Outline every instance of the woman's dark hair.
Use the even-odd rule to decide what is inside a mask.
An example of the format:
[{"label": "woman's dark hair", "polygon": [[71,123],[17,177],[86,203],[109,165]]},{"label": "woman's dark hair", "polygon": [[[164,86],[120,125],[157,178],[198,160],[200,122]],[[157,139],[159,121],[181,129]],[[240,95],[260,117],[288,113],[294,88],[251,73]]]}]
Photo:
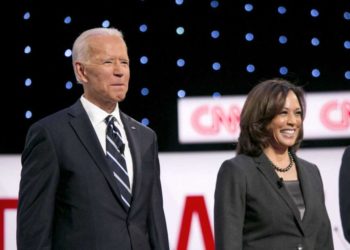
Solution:
[{"label": "woman's dark hair", "polygon": [[[267,127],[275,116],[281,112],[284,107],[285,101],[289,91],[293,91],[297,97],[301,108],[302,121],[305,117],[306,107],[304,92],[302,88],[295,85],[286,80],[275,78],[277,79],[272,79],[261,82],[254,87],[249,93],[242,110],[240,120],[240,135],[238,139],[237,150],[237,154],[245,154],[255,156],[261,154],[263,149],[268,146],[271,136],[268,131]],[[301,126],[296,143],[289,149],[294,153],[300,146],[303,136],[303,126]]]}]

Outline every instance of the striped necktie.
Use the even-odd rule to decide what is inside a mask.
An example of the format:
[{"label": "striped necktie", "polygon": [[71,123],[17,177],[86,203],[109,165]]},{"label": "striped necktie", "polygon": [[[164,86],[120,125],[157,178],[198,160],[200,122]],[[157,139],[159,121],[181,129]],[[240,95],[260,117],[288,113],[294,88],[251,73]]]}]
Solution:
[{"label": "striped necktie", "polygon": [[104,119],[107,125],[106,138],[106,153],[107,161],[111,169],[113,175],[120,191],[121,198],[124,206],[128,211],[130,207],[131,198],[131,194],[130,183],[124,155],[124,150],[125,146],[122,140],[121,134],[119,130],[115,125],[116,118],[110,115]]}]

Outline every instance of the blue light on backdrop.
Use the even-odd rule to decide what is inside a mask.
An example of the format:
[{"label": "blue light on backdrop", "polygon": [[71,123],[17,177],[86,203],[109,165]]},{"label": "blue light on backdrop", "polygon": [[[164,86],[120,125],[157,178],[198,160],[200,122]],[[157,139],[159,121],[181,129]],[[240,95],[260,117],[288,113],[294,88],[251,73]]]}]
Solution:
[{"label": "blue light on backdrop", "polygon": [[[197,1],[176,0],[159,3],[147,0],[116,2],[101,0],[98,5],[88,6],[82,12],[80,0],[73,2],[64,1],[42,4],[23,0],[15,9],[17,20],[13,24],[18,33],[14,40],[16,48],[15,54],[18,70],[13,81],[19,83],[9,86],[20,101],[16,109],[16,117],[23,117],[23,123],[10,127],[25,134],[30,124],[42,117],[74,102],[82,93],[81,85],[77,84],[71,64],[72,46],[75,37],[85,29],[95,27],[115,27],[121,29],[127,42],[130,59],[131,79],[128,95],[122,106],[125,111],[131,114],[146,126],[151,126],[159,133],[177,130],[176,103],[178,98],[193,96],[211,96],[215,99],[225,95],[246,94],[258,81],[270,77],[283,77],[300,83],[308,91],[339,91],[350,88],[350,2],[337,0],[326,5],[322,2],[249,1],[235,1],[219,0]],[[171,150],[181,146],[168,144],[177,140],[176,131],[166,139],[160,138],[160,149]],[[13,145],[12,151],[18,151],[23,144]],[[167,114],[167,119],[159,119],[159,114]],[[124,10],[116,13],[116,9]]]}]

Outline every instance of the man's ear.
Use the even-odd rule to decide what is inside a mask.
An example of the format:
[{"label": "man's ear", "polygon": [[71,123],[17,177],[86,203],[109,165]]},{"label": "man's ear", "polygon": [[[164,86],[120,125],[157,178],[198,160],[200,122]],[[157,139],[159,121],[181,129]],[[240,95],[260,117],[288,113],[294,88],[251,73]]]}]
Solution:
[{"label": "man's ear", "polygon": [[87,82],[86,76],[86,72],[85,69],[86,69],[84,64],[80,62],[75,62],[74,64],[74,68],[76,76],[77,79],[79,83],[83,83]]}]

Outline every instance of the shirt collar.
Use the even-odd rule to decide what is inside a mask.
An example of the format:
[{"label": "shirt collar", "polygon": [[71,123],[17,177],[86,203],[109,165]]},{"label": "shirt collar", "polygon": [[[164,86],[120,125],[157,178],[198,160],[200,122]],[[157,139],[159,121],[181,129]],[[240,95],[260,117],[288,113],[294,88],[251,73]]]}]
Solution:
[{"label": "shirt collar", "polygon": [[97,106],[88,100],[82,95],[80,99],[82,104],[88,115],[93,125],[96,125],[102,122],[104,123],[105,118],[109,115],[113,115],[116,119],[119,125],[122,126],[123,126],[121,120],[119,111],[119,107],[118,102],[114,110],[110,113],[108,113]]}]

